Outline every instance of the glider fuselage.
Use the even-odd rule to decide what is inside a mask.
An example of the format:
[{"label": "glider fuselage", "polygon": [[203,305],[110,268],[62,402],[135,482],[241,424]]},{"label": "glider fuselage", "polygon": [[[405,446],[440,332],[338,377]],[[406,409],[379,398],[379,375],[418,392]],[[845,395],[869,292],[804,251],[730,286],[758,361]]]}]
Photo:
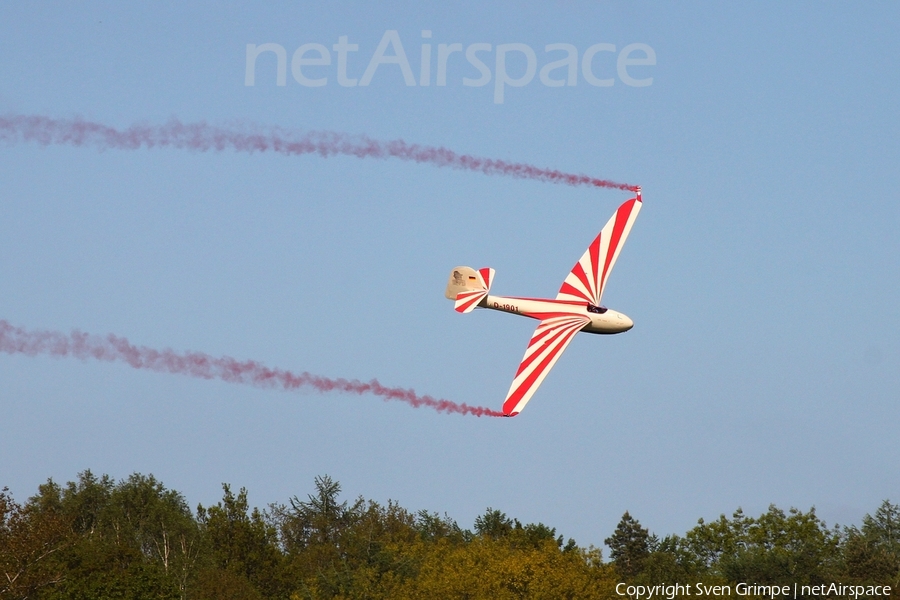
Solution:
[{"label": "glider fuselage", "polygon": [[583,302],[549,299],[512,297],[488,295],[476,306],[540,320],[551,317],[566,315],[585,315],[591,319],[580,331],[587,333],[602,334],[615,334],[630,330],[634,324],[630,318],[620,312],[602,307],[595,307]]},{"label": "glider fuselage", "polygon": [[465,314],[479,307],[528,317],[540,321],[530,339],[503,404],[502,412],[506,417],[519,414],[577,333],[614,334],[627,331],[633,327],[633,321],[622,313],[604,308],[600,305],[607,280],[642,205],[641,188],[635,188],[636,196],[621,204],[567,275],[554,299],[495,296],[489,293],[496,272],[488,266],[477,270],[466,266],[455,267],[451,270],[444,296],[454,302],[454,311]]}]

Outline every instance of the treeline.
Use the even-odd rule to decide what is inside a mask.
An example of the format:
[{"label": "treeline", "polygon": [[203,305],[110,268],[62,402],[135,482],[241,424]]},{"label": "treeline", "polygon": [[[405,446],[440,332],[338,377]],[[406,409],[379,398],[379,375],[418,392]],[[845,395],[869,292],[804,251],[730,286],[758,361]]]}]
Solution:
[{"label": "treeline", "polygon": [[732,585],[739,583],[770,585],[807,586],[836,583],[870,586],[891,586],[893,598],[900,583],[900,507],[885,500],[873,514],[865,516],[861,527],[828,528],[816,515],[814,509],[805,512],[792,508],[786,513],[774,506],[757,518],[748,517],[739,508],[729,519],[723,515],[709,523],[699,520],[698,525],[682,536],[670,535],[660,539],[651,534],[626,512],[612,536],[605,540],[618,575],[625,581],[649,585],[662,583],[691,582]]},{"label": "treeline", "polygon": [[218,504],[191,510],[183,496],[150,476],[135,474],[120,482],[86,471],[64,486],[48,480],[29,500],[18,504],[5,488],[0,494],[0,598],[89,600],[146,598],[190,600],[478,598],[620,598],[615,589],[619,582],[654,584],[679,582],[783,584],[900,584],[900,508],[886,501],[857,528],[828,529],[812,510],[784,512],[774,507],[756,519],[739,512],[709,523],[701,521],[683,536],[655,537],[627,512],[605,543],[611,548],[610,560],[605,563],[598,548],[580,546],[543,524],[524,524],[491,507],[475,520],[473,530],[463,529],[449,517],[423,511],[411,512],[392,502],[385,505],[361,498],[351,502],[340,498],[340,485],[326,476],[315,479],[315,493],[261,510],[249,507],[245,488],[235,494],[227,484]]}]

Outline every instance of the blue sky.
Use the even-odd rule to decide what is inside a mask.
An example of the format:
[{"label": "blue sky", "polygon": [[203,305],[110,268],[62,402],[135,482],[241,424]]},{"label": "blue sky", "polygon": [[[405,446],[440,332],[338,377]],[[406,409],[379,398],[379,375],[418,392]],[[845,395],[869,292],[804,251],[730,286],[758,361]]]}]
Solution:
[{"label": "blue sky", "polygon": [[[769,506],[815,508],[830,523],[854,523],[886,498],[900,499],[896,429],[900,380],[897,310],[900,51],[898,5],[650,3],[556,1],[547,3],[398,3],[389,7],[354,3],[113,3],[4,5],[0,10],[0,113],[86,118],[119,127],[167,120],[344,132],[415,142],[643,185],[645,205],[608,284],[604,303],[634,318],[634,330],[614,337],[577,336],[524,413],[512,420],[450,416],[369,397],[282,392],[133,370],[125,365],[0,355],[0,480],[22,500],[48,477],[66,481],[85,468],[119,477],[151,472],[194,502],[215,503],[225,482],[249,488],[251,502],[260,506],[311,492],[313,476],[327,473],[342,483],[346,494],[448,513],[466,527],[489,505],[525,521],[544,521],[582,544],[602,544],[626,509],[657,534],[682,533],[697,521],[741,508],[753,515]],[[488,311],[458,316],[442,293],[450,269],[458,264],[496,268],[495,293],[549,297],[627,193],[556,185],[389,160],[151,149],[128,151],[0,142],[0,318],[22,327],[116,333],[138,344],[230,356],[331,377],[370,379],[457,401],[499,408],[535,323]],[[360,48],[348,58],[348,77],[361,78],[383,35],[395,29],[417,77],[422,45],[491,44],[481,56],[493,72],[488,86],[465,86],[479,72],[458,53],[448,61],[447,85],[406,85],[398,65],[382,64],[367,87],[338,85],[336,65],[303,67],[329,80],[325,86],[276,85],[274,54],[258,60],[255,86],[245,86],[246,44],[280,44],[289,58],[304,43],[333,47],[343,35]],[[543,49],[555,43],[572,44],[581,55],[594,44],[614,44],[616,52],[598,52],[592,68],[613,86],[590,86],[579,69],[577,85],[505,87],[503,104],[494,103],[497,44],[525,44],[535,51],[538,69],[561,56]],[[617,75],[616,54],[632,43],[652,47],[657,64],[629,68],[649,86],[630,87]],[[511,52],[510,76],[525,73],[524,55]]]}]

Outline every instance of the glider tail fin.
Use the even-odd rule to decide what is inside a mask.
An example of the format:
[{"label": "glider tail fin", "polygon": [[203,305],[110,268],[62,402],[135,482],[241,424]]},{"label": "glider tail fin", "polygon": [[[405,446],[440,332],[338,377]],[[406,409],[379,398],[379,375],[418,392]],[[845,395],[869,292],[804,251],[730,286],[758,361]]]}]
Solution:
[{"label": "glider tail fin", "polygon": [[461,266],[454,268],[451,272],[445,292],[445,297],[455,301],[454,309],[462,314],[470,312],[488,295],[495,271],[487,267],[477,270],[467,267]]}]

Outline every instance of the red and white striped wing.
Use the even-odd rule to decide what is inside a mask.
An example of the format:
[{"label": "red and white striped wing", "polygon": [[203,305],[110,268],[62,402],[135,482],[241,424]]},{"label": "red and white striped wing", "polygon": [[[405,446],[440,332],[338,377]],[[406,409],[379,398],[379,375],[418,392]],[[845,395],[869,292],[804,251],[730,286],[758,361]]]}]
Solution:
[{"label": "red and white striped wing", "polygon": [[590,321],[590,317],[583,314],[567,314],[548,318],[540,322],[530,340],[524,356],[503,405],[503,413],[508,416],[513,416],[519,413],[525,406],[575,335],[580,330]]},{"label": "red and white striped wing", "polygon": [[621,205],[596,237],[565,279],[556,297],[557,300],[583,301],[599,306],[605,287],[606,282],[642,205],[640,198],[633,198]]},{"label": "red and white striped wing", "polygon": [[495,269],[486,267],[480,269],[476,272],[477,284],[481,289],[466,290],[457,294],[454,308],[456,311],[464,314],[470,312],[488,295],[494,277]]}]

